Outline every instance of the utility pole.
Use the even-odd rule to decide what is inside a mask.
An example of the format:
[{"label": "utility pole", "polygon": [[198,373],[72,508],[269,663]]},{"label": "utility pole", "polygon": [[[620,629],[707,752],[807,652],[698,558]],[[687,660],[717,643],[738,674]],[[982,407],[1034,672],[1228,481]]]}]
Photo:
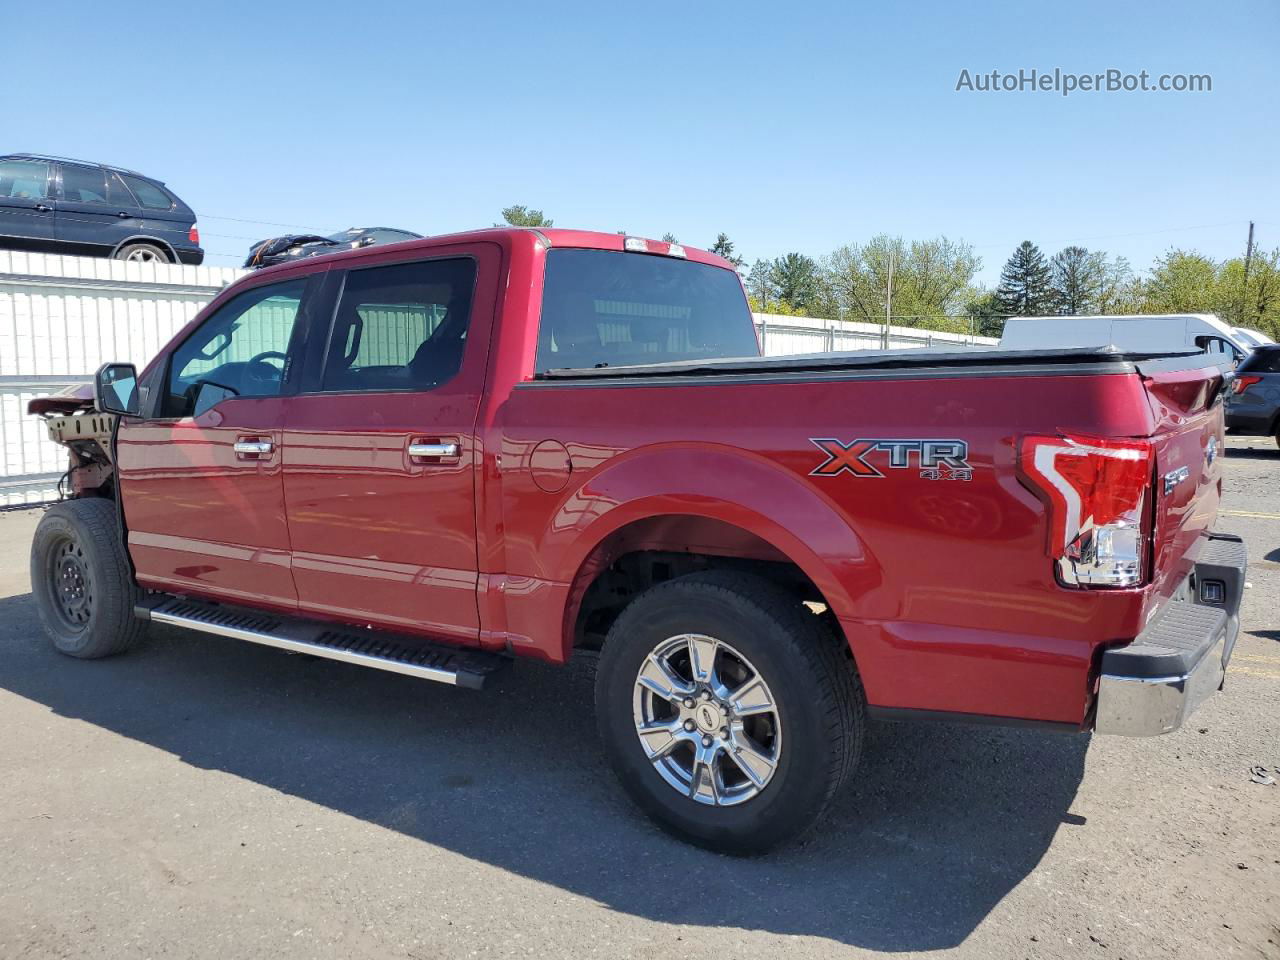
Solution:
[{"label": "utility pole", "polygon": [[1243,280],[1241,298],[1241,326],[1247,326],[1248,316],[1247,312],[1248,300],[1248,281],[1254,245],[1254,222],[1250,220],[1249,225],[1245,259],[1243,269]]},{"label": "utility pole", "polygon": [[885,320],[882,338],[882,349],[888,350],[890,342],[890,333],[894,260],[893,250],[889,252],[886,291],[886,299]]}]

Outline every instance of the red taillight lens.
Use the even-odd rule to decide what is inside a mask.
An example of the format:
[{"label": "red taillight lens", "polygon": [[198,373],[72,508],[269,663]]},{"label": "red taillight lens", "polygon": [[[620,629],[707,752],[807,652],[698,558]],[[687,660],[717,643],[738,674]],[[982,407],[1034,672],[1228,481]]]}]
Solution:
[{"label": "red taillight lens", "polygon": [[200,237],[198,229],[194,224],[189,230],[188,239],[192,245],[199,246],[200,242]]},{"label": "red taillight lens", "polygon": [[1133,586],[1142,581],[1145,550],[1143,510],[1151,480],[1153,449],[1150,442],[1064,435],[1023,437],[1019,460],[1024,475],[1049,501],[1049,553],[1057,564],[1060,580],[1076,586]]},{"label": "red taillight lens", "polygon": [[1261,381],[1262,378],[1258,376],[1240,376],[1234,380],[1232,389],[1234,395],[1238,395],[1242,394],[1251,386]]}]

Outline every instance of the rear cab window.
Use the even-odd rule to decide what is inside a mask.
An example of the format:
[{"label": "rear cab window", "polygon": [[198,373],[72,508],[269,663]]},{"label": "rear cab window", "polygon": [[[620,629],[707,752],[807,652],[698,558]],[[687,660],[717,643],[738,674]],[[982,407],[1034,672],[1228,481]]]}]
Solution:
[{"label": "rear cab window", "polygon": [[752,319],[739,278],[729,269],[677,258],[626,252],[563,248],[547,252],[542,310],[535,364],[536,371],[759,356],[759,350]]}]

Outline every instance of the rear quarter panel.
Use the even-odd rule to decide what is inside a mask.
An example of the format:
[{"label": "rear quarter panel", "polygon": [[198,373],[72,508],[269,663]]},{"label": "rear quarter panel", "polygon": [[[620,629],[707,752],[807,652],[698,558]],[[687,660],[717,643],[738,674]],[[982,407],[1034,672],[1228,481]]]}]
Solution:
[{"label": "rear quarter panel", "polygon": [[[873,705],[970,713],[1080,724],[1087,710],[1089,668],[1098,644],[1135,635],[1147,609],[1145,590],[1082,593],[1057,586],[1047,554],[1044,507],[1017,479],[1013,439],[1022,433],[1062,430],[1112,436],[1147,436],[1153,415],[1137,375],[904,377],[903,375],[727,383],[722,379],[657,386],[540,382],[516,387],[501,410],[504,569],[520,587],[505,597],[509,620],[537,651],[555,661],[565,656],[557,609],[584,558],[604,535],[635,517],[671,512],[713,517],[741,526],[792,558],[817,583],[845,630]],[[890,469],[885,452],[867,456],[884,476],[811,475],[828,458],[810,439],[959,439],[968,443],[972,480],[926,480],[919,469]],[[549,439],[568,450],[569,479],[562,490],[547,494],[532,478],[533,450]]]}]

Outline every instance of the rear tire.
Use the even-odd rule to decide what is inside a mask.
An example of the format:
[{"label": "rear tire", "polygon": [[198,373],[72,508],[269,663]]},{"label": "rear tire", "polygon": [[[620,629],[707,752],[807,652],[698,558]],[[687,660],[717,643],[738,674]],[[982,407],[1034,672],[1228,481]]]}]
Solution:
[{"label": "rear tire", "polygon": [[132,580],[131,572],[119,532],[115,502],[106,499],[84,498],[59,502],[46,512],[33,537],[30,561],[32,590],[42,625],[58,653],[91,660],[119,653],[131,646],[145,631],[145,622],[134,616],[134,606],[141,593]]},{"label": "rear tire", "polygon": [[[635,599],[616,620],[604,644],[598,668],[596,691],[597,720],[606,753],[625,790],[643,811],[667,831],[691,843],[730,854],[757,854],[795,837],[814,825],[858,761],[865,725],[865,697],[846,645],[794,596],[762,578],[723,570],[685,576],[653,587]],[[699,671],[694,659],[715,665]],[[666,684],[669,697],[655,692]]]},{"label": "rear tire", "polygon": [[129,243],[117,250],[113,258],[124,261],[148,263],[171,263],[170,258],[164,249],[156,245],[148,243]]}]

